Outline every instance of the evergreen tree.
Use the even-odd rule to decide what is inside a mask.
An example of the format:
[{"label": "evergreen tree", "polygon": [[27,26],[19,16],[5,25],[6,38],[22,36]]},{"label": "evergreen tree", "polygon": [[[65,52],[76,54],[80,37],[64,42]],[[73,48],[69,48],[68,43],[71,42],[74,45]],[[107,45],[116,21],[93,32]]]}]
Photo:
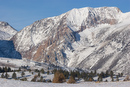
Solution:
[{"label": "evergreen tree", "polygon": [[5,77],[7,80],[9,76],[7,72],[5,73]]},{"label": "evergreen tree", "polygon": [[43,77],[41,75],[40,80],[40,82],[43,82]]},{"label": "evergreen tree", "polygon": [[8,70],[6,66],[4,69],[4,72],[8,72]]},{"label": "evergreen tree", "polygon": [[111,79],[112,83],[114,80],[113,75],[111,78],[112,80]]},{"label": "evergreen tree", "polygon": [[1,78],[5,78],[4,73],[2,73]]},{"label": "evergreen tree", "polygon": [[70,77],[67,83],[75,83],[76,82],[74,78],[72,77],[74,76],[70,76]]},{"label": "evergreen tree", "polygon": [[[77,74],[78,80],[81,78],[81,74],[78,72]],[[86,76],[85,77],[86,79]]]},{"label": "evergreen tree", "polygon": [[15,72],[13,72],[12,77],[13,79],[17,79],[17,76]]},{"label": "evergreen tree", "polygon": [[11,68],[9,66],[7,69],[8,72],[11,72]]},{"label": "evergreen tree", "polygon": [[123,75],[123,73],[121,73],[121,78]]},{"label": "evergreen tree", "polygon": [[117,74],[116,79],[116,81],[119,81],[119,76]]},{"label": "evergreen tree", "polygon": [[35,72],[39,72],[39,70],[37,69],[35,69]]},{"label": "evergreen tree", "polygon": [[114,75],[112,70],[110,73],[111,78],[113,78],[113,74]]},{"label": "evergreen tree", "polygon": [[[75,77],[75,72],[73,71],[71,71],[70,74],[74,79]],[[81,75],[83,76],[82,72]]]},{"label": "evergreen tree", "polygon": [[22,70],[21,76],[23,77],[25,74]]},{"label": "evergreen tree", "polygon": [[49,75],[49,73],[51,72],[47,71],[47,75]]},{"label": "evergreen tree", "polygon": [[102,79],[103,78],[105,78],[105,76],[104,72],[101,72]]},{"label": "evergreen tree", "polygon": [[40,72],[38,72],[38,77],[40,77]]},{"label": "evergreen tree", "polygon": [[19,67],[18,71],[21,71],[21,67]]},{"label": "evergreen tree", "polygon": [[95,69],[94,73],[95,77],[97,75],[97,71]]},{"label": "evergreen tree", "polygon": [[36,82],[38,76],[36,74],[32,80],[30,81],[35,82]]},{"label": "evergreen tree", "polygon": [[108,69],[105,74],[106,77],[110,76],[109,75]]},{"label": "evergreen tree", "polygon": [[122,74],[118,73],[118,76],[121,77],[121,75]]},{"label": "evergreen tree", "polygon": [[29,73],[31,72],[31,69],[28,69]]},{"label": "evergreen tree", "polygon": [[94,76],[94,73],[91,71],[89,75],[92,76]]},{"label": "evergreen tree", "polygon": [[103,81],[103,79],[102,74],[99,74],[98,79],[98,81]]},{"label": "evergreen tree", "polygon": [[45,72],[43,68],[39,71],[43,74],[45,73]]}]

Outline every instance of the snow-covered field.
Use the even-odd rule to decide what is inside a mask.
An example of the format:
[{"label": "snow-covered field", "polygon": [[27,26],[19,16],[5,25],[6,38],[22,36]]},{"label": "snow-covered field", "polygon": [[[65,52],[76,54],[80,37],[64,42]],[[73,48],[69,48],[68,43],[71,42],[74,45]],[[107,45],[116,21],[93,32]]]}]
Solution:
[{"label": "snow-covered field", "polygon": [[[108,80],[108,82],[102,82],[98,83],[94,82],[85,82],[83,81],[85,80],[81,79],[74,84],[67,84],[66,82],[64,83],[56,83],[40,82],[31,82],[32,78],[36,75],[38,75],[38,73],[33,71],[30,72],[29,71],[25,71],[25,75],[22,77],[21,77],[21,73],[23,72],[19,71],[21,72],[16,72],[17,76],[17,77],[21,79],[21,78],[25,78],[26,76],[27,80],[28,81],[23,81],[11,79],[12,77],[12,73],[14,72],[8,72],[9,78],[9,79],[0,78],[0,87],[129,87],[130,85],[130,81],[126,82],[122,81],[125,79],[125,76],[121,77],[119,77],[119,82],[116,82],[116,78],[115,76],[114,79],[115,82],[111,82],[111,78],[109,77],[103,79],[103,81]],[[22,59],[24,60],[14,59],[4,58],[0,58],[0,63],[2,63],[6,65],[7,64],[13,65],[18,67],[13,67],[11,68],[18,69],[19,66],[28,65],[31,67],[33,68],[31,69],[37,69],[35,68],[39,69],[44,68],[45,71],[47,71],[47,67],[48,67],[47,65],[37,66],[36,66],[34,62],[27,62],[29,61]],[[43,74],[41,72],[41,77],[42,75],[43,79],[48,80],[50,79],[52,82],[54,75],[55,74],[50,73],[48,76],[47,73]],[[94,77],[95,82],[97,79],[97,77]],[[2,74],[1,72],[0,75]],[[33,75],[32,73],[33,72]]]},{"label": "snow-covered field", "polygon": [[86,82],[73,84],[61,83],[48,83],[34,82],[27,82],[14,80],[1,79],[0,77],[0,87],[130,87],[130,81],[126,82],[103,82],[99,83],[91,82]]},{"label": "snow-covered field", "polygon": [[0,61],[1,63],[13,65],[18,67],[22,66],[27,65],[33,66],[34,64],[31,62],[26,61],[28,60],[20,59],[15,59],[11,58],[13,59],[9,58],[4,58],[0,57]]}]

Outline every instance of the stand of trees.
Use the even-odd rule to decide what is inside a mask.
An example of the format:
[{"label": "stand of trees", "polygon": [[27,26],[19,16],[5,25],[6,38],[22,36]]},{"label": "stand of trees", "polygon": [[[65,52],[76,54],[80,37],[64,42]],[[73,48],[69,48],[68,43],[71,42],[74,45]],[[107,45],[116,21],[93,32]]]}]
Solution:
[{"label": "stand of trees", "polygon": [[[119,77],[122,77],[123,75],[123,73],[118,73],[116,76],[113,71],[109,71],[98,73],[97,73],[96,69],[95,71],[87,72],[78,70],[70,71],[71,72],[64,70],[60,69],[56,70],[58,69],[55,69],[51,71],[49,69],[45,72],[43,68],[41,70],[37,69],[33,70],[33,73],[31,69],[25,69],[20,67],[18,70],[11,70],[11,68],[9,67],[0,67],[0,73],[2,73],[1,76],[1,78],[5,78],[8,79],[9,77],[8,71],[9,72],[13,72],[12,77],[12,79],[19,79],[19,77],[17,77],[17,73],[15,72],[21,73],[21,79],[19,80],[23,81],[27,81],[27,78],[25,76],[25,72],[23,71],[29,71],[30,74],[31,72],[33,76],[34,73],[34,79],[33,77],[31,81],[34,82],[46,82],[61,83],[66,82],[66,78],[67,79],[67,83],[74,83],[79,80],[82,79],[84,79],[84,81],[97,81],[102,82],[104,78],[111,77],[111,81],[119,81]],[[48,75],[50,74],[54,74],[54,77],[52,81],[50,80],[45,80],[42,75],[42,74],[46,74],[45,73]],[[123,81],[127,81],[130,80],[127,75],[127,78]],[[97,80],[93,79],[94,77],[98,77]],[[116,78],[114,79],[113,77],[115,76]],[[104,81],[107,82],[107,79]]]},{"label": "stand of trees", "polygon": [[11,68],[9,67],[0,67],[0,73],[8,72],[12,72]]}]

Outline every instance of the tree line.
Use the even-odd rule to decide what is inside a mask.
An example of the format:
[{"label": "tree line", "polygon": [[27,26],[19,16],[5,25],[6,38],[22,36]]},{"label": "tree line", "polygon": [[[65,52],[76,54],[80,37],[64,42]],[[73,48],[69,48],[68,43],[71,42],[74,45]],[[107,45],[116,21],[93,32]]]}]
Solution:
[{"label": "tree line", "polygon": [[[114,80],[116,81],[119,81],[119,77],[122,77],[123,75],[123,73],[118,73],[117,75],[113,74],[115,73],[113,71],[109,71],[97,73],[97,71],[96,70],[88,72],[76,70],[72,71],[70,71],[59,69],[55,69],[51,71],[48,69],[49,70],[45,72],[44,69],[43,68],[39,70],[40,69],[36,69],[34,70],[28,69],[21,70],[21,68],[20,66],[18,70],[13,70],[9,67],[0,67],[0,73],[2,73],[1,76],[1,78],[5,78],[8,79],[9,77],[8,71],[9,72],[13,72],[11,77],[11,79],[16,79],[14,80],[20,79],[17,76],[16,72],[20,72],[21,74],[22,79],[21,77],[20,80],[25,81],[27,81],[27,79],[25,76],[24,78],[25,72],[23,71],[27,71],[28,71],[34,75],[34,76],[31,81],[34,82],[46,82],[61,83],[65,82],[70,83],[76,83],[74,82],[81,80],[79,79],[83,79],[84,81],[97,81],[102,82],[104,78],[111,77],[111,81],[115,81]],[[42,75],[40,74],[44,74],[46,73],[48,76],[50,73],[55,75],[54,76],[54,77],[52,81],[50,79],[48,80],[44,79]],[[126,81],[130,78],[127,77],[127,79],[125,79]],[[116,79],[116,80],[114,79],[114,75],[115,77],[116,75]],[[97,79],[95,80],[94,77],[97,77]],[[34,74],[34,72],[38,73],[36,74]],[[104,81],[107,82],[107,81],[108,80]]]}]

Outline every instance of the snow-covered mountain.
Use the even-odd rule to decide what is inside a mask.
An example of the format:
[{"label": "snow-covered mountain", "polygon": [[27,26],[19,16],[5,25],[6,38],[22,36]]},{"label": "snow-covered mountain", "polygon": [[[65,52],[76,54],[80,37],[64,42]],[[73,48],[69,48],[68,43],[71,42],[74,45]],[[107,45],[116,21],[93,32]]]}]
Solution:
[{"label": "snow-covered mountain", "polygon": [[0,22],[0,57],[10,58],[14,58],[21,59],[22,58],[20,53],[16,51],[14,46],[13,41],[9,41],[13,36],[14,35],[18,32],[6,22]]},{"label": "snow-covered mountain", "polygon": [[58,64],[65,65],[71,67],[77,67],[85,69],[91,69],[108,70],[112,69],[121,72],[129,72],[130,74],[130,68],[130,64],[128,60],[130,60],[130,38],[130,20],[130,13],[123,13],[116,7],[105,7],[95,8],[85,7],[87,8],[73,9],[65,13],[58,16],[46,18],[41,20],[39,20],[28,26],[24,28],[13,37],[12,39],[14,43],[16,50],[21,53],[22,57],[25,58],[36,61],[43,62],[48,62],[54,64]]},{"label": "snow-covered mountain", "polygon": [[0,40],[10,40],[8,39],[13,38],[11,37],[17,33],[17,31],[6,22],[4,22],[0,21]]}]

